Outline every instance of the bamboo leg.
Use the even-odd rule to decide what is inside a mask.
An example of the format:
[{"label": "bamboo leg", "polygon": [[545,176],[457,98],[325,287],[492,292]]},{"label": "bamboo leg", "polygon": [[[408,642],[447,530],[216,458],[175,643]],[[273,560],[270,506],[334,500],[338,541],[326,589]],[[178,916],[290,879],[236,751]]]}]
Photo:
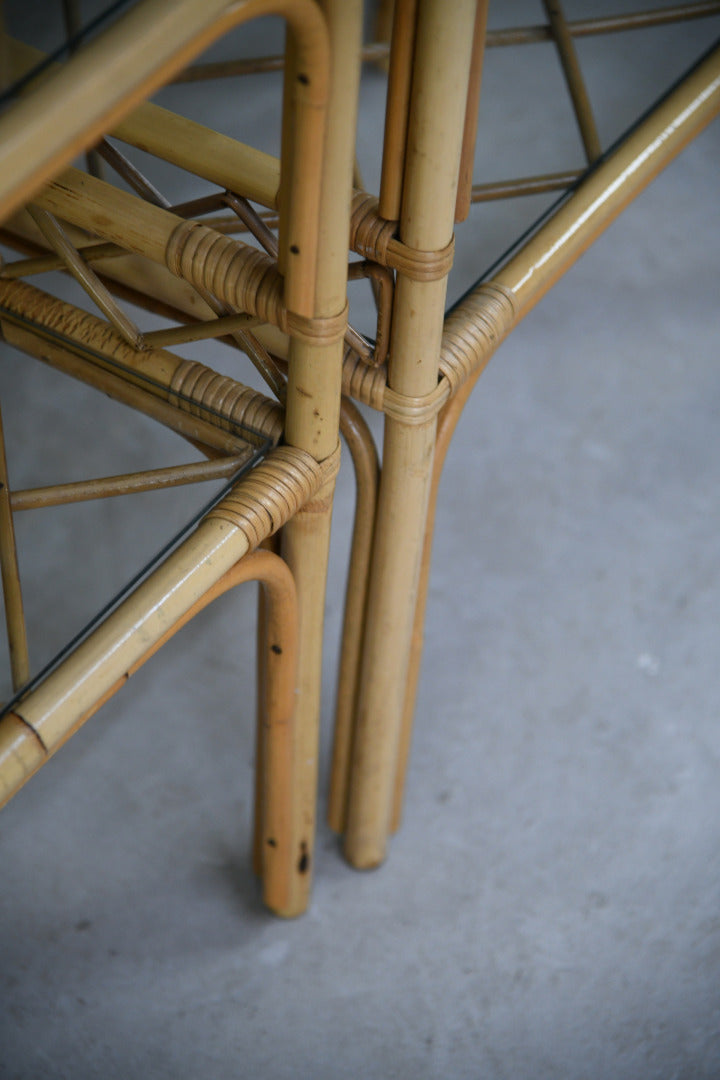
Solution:
[{"label": "bamboo leg", "polygon": [[[391,816],[398,744],[436,428],[434,418],[413,425],[386,417],[384,451],[368,604],[363,664],[357,716],[345,850],[348,858],[356,867],[373,867],[384,858]],[[405,179],[402,202],[401,239],[414,248],[435,252],[447,245],[452,232],[475,14],[474,2],[455,4],[450,19],[446,6],[437,0],[420,0]],[[400,394],[417,398],[432,394],[437,381],[446,279],[418,283],[399,273],[394,308],[389,385]]]},{"label": "bamboo leg", "polygon": [[350,560],[347,580],[335,718],[333,754],[328,805],[328,822],[336,832],[342,833],[345,827],[354,717],[357,699],[370,562],[376,509],[379,465],[374,441],[358,410],[347,400],[343,400],[341,415],[341,431],[350,450],[356,478],[356,502]]},{"label": "bamboo leg", "polygon": [[[323,4],[331,40],[332,73],[327,138],[324,152],[314,314],[333,317],[346,308],[347,255],[361,49],[362,5],[358,0],[328,0]],[[299,597],[300,641],[297,726],[306,773],[298,786],[294,821],[300,843],[306,845],[299,864],[304,875],[296,898],[299,910],[304,908],[311,881],[317,790],[320,694],[326,574],[331,518],[333,485],[332,481],[283,529],[283,554],[295,577]],[[286,409],[286,440],[322,460],[335,450],[338,438],[343,340],[343,331],[328,345],[311,345],[293,338],[290,344]],[[287,286],[297,271],[291,234],[281,230],[281,266],[285,266]],[[281,198],[295,199],[295,171],[291,183],[283,186]],[[294,154],[295,167],[305,161]]]},{"label": "bamboo leg", "polygon": [[[145,652],[129,667],[125,675],[114,683],[83,717],[83,723],[157,652],[175,634],[218,596],[244,582],[257,580],[261,584],[267,608],[266,635],[262,650],[270,672],[265,692],[265,708],[262,733],[262,770],[258,780],[255,829],[260,840],[260,870],[263,880],[263,898],[269,909],[283,915],[290,890],[290,880],[296,871],[297,857],[291,850],[290,818],[294,777],[297,767],[292,719],[295,701],[295,681],[297,646],[297,616],[294,584],[287,566],[276,556],[264,550],[246,556],[233,566],[212,586]],[[0,722],[0,784],[5,802],[49,759],[49,754],[32,729],[17,714],[11,713]]]},{"label": "bamboo leg", "polygon": [[479,370],[473,377],[466,381],[455,396],[448,402],[439,415],[431,487],[429,499],[413,628],[395,778],[394,798],[391,822],[391,831],[396,832],[401,824],[404,791],[411,744],[412,728],[423,649],[424,628],[428,591],[434,527],[440,478],[452,436],[463,409],[480,375]]},{"label": "bamboo leg", "polygon": [[17,556],[2,423],[0,414],[0,563],[13,688],[16,692],[28,681],[30,674],[27,640]]},{"label": "bamboo leg", "polygon": [[[264,732],[267,722],[268,666],[268,599],[265,588],[260,587],[258,591],[257,604],[256,697],[256,725],[254,787],[254,823],[252,856],[253,868],[257,876],[262,876],[263,844],[262,821],[262,811],[264,792],[263,778],[265,771],[265,745]],[[263,541],[262,550],[278,557],[279,538],[277,535]],[[295,612],[295,623],[297,623],[297,612]]]},{"label": "bamboo leg", "polygon": [[[720,47],[710,54],[578,190],[494,279],[512,294],[516,305],[513,326],[525,315],[632,198],[720,111]],[[440,414],[422,566],[395,783],[392,829],[399,827],[421,653],[434,515],[438,484],[449,443],[467,399],[503,335],[496,334],[489,350],[477,358],[477,365]],[[467,307],[468,340],[472,335],[473,312]]]},{"label": "bamboo leg", "polygon": [[[136,662],[245,554],[288,520],[326,481],[336,463],[334,459],[327,465],[319,465],[307,454],[287,447],[275,450],[212,511],[193,534],[66,659],[14,707],[14,711],[31,728],[49,755],[67,740],[128,675]],[[0,770],[0,786],[6,782]]]}]

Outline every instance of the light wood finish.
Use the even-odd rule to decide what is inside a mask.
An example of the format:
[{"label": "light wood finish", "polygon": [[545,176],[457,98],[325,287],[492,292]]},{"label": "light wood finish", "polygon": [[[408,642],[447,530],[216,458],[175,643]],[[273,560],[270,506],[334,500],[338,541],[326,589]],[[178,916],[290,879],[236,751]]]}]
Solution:
[{"label": "light wood finish", "polygon": [[342,832],[346,820],[354,719],[358,695],[363,636],[379,477],[379,465],[376,447],[366,423],[354,405],[345,398],[341,412],[341,431],[352,457],[356,486],[356,496],[350,559],[346,587],[341,652],[338,674],[332,763],[328,804],[328,822],[335,831]]},{"label": "light wood finish", "polygon": [[395,833],[401,825],[406,780],[411,746],[413,724],[423,649],[425,617],[429,585],[431,557],[440,479],[452,436],[463,409],[481,373],[478,369],[445,405],[439,415],[431,484],[413,626],[395,778],[392,814],[390,829]]},{"label": "light wood finish", "polygon": [[124,339],[132,346],[138,348],[142,346],[142,336],[138,328],[120,308],[107,289],[90,267],[84,262],[55,218],[45,210],[29,205],[28,211],[45,238],[61,259],[68,270]]},{"label": "light wood finish", "polygon": [[111,135],[119,140],[157,156],[209,181],[272,209],[277,208],[280,179],[280,160],[152,103],[144,103],[113,129]]},{"label": "light wood finish", "polygon": [[[111,137],[146,151],[219,185],[237,192],[270,208],[276,208],[280,176],[280,161],[276,158],[150,102],[142,102],[110,132]],[[15,78],[29,70],[46,58],[43,52],[10,37],[6,42]],[[122,173],[122,167],[135,168],[129,163],[119,164],[117,149],[104,141],[99,146],[100,154]],[[156,198],[151,201],[163,206],[163,200]]]},{"label": "light wood finish", "polygon": [[[263,705],[262,751],[263,769],[259,781],[259,803],[256,830],[261,839],[260,873],[262,877],[264,902],[277,914],[285,915],[301,854],[292,850],[290,826],[293,788],[298,767],[296,735],[293,722],[297,649],[297,608],[294,582],[288,568],[277,556],[265,551],[257,551],[236,562],[144,652],[129,666],[127,670],[81,718],[82,724],[116,692],[174,635],[217,597],[245,582],[258,581],[263,588],[267,613],[262,648],[269,671]],[[11,713],[0,722],[0,803],[4,804],[62,746],[62,739],[49,749],[32,728],[16,714]]]},{"label": "light wood finish", "polygon": [[276,403],[252,390],[199,364],[185,360],[165,350],[149,349],[138,351],[128,346],[99,319],[24,283],[0,281],[0,317],[5,338],[9,343],[153,416],[194,440],[228,455],[244,451],[247,441],[253,441],[252,428],[275,443],[279,439],[282,426],[281,413]]},{"label": "light wood finish", "polygon": [[[495,282],[512,289],[516,299],[514,321],[491,337],[484,337],[475,363],[439,415],[436,447],[415,618],[395,782],[392,829],[396,830],[400,823],[422,649],[423,633],[438,486],[445,458],[458,420],[476,382],[506,334],[519,321],[613,220],[627,203],[641,191],[720,110],[720,48],[715,50],[623,143],[580,187],[577,192],[538,232],[495,278]],[[471,302],[460,305],[458,325],[478,325],[489,312],[476,307],[473,311]],[[458,315],[452,315],[445,326],[454,323]]]},{"label": "light wood finish", "polygon": [[[347,249],[354,156],[362,26],[362,3],[358,0],[327,0],[323,4],[330,34],[332,63],[332,90],[328,111],[327,139],[322,158],[322,185],[314,314],[321,317],[341,317],[338,334],[326,345],[312,344],[293,338],[289,344],[285,439],[323,461],[338,446],[343,340],[346,324]],[[299,910],[305,906],[311,880],[317,792],[317,770],[326,575],[334,480],[319,491],[312,503],[290,520],[282,535],[282,553],[292,570],[298,588],[300,620],[299,690],[297,724],[302,737],[306,775],[297,789],[296,823],[307,843],[303,889],[299,889],[297,900]],[[299,269],[290,247],[285,258],[287,286]],[[301,161],[293,154],[294,167],[304,166],[304,153]]]},{"label": "light wood finish", "polygon": [[276,14],[286,18],[293,36],[300,70],[292,91],[294,125],[297,139],[307,155],[307,162],[296,183],[290,207],[289,244],[297,249],[298,272],[289,286],[286,301],[290,310],[305,316],[312,316],[315,248],[329,63],[325,22],[312,0],[246,0],[228,5],[227,0],[145,0],[17,104],[0,122],[0,141],[4,148],[4,170],[0,185],[0,214],[4,218],[37,193],[38,188],[76,155],[117,124],[137,105],[213,42],[236,25],[263,14]]},{"label": "light wood finish", "polygon": [[11,496],[11,505],[13,512],[38,509],[96,499],[114,497],[200,482],[232,478],[253,455],[249,446],[245,453],[225,458],[108,477],[15,491]]},{"label": "light wood finish", "polygon": [[[384,859],[390,821],[406,673],[435,436],[435,418],[412,425],[386,418],[382,471],[370,583],[362,672],[354,738],[352,776],[345,841],[345,854],[356,867],[373,867]],[[439,251],[452,237],[463,122],[465,112],[475,11],[473,2],[454,4],[452,19],[447,18],[447,7],[436,0],[420,0],[400,231],[402,243],[424,251]],[[400,273],[397,281],[390,354],[389,382],[393,391],[415,398],[431,394],[436,386],[446,279],[417,282]]]},{"label": "light wood finish", "polygon": [[476,143],[483,64],[485,52],[486,32],[489,0],[477,0],[472,56],[465,115],[455,214],[456,224],[465,220],[469,213],[472,200],[474,160]]},{"label": "light wood finish", "polygon": [[470,198],[473,203],[531,195],[563,190],[569,187],[579,179],[582,174],[580,170],[566,170],[566,171],[522,178],[516,178],[473,185]]},{"label": "light wood finish", "polygon": [[397,221],[400,216],[407,136],[408,114],[412,81],[412,72],[418,0],[396,0],[393,14],[390,62],[379,203],[379,214],[389,221]]},{"label": "light wood finish", "polygon": [[580,132],[587,160],[590,165],[601,156],[602,151],[588,94],[571,35],[560,0],[542,0],[558,52]]},{"label": "light wood finish", "polygon": [[13,689],[17,691],[29,680],[30,670],[21,586],[18,565],[13,518],[13,510],[8,475],[2,418],[0,414],[0,567]]}]

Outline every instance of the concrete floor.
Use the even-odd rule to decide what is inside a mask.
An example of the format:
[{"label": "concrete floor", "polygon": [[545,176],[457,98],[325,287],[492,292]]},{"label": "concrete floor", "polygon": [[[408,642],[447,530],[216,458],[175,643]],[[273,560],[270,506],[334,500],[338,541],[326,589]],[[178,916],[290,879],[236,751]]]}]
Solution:
[{"label": "concrete floor", "polygon": [[[485,374],[458,429],[441,493],[422,680],[404,823],[380,872],[360,874],[348,869],[320,815],[312,908],[304,918],[286,923],[264,913],[248,865],[252,772],[253,588],[225,597],[180,635],[111,702],[3,812],[0,829],[0,1077],[24,1078],[380,1077],[587,1078],[711,1078],[720,1076],[720,666],[718,662],[720,437],[718,350],[718,178],[720,131],[716,122],[650,187],[514,333]],[[187,499],[162,494],[18,518],[34,657],[46,654],[189,513]],[[171,437],[3,347],[0,380],[12,481],[16,487],[80,475],[85,456],[96,473],[179,459]],[[493,92],[511,58],[500,50],[488,57],[481,176],[509,174],[521,147],[526,172],[580,163],[577,136],[535,118],[532,84],[556,63],[550,46],[534,46],[513,60],[519,84],[502,100]],[[717,20],[583,48],[605,143],[620,133],[628,108],[648,104],[656,80],[701,51],[720,31]],[[328,601],[321,802],[326,788],[336,656],[353,491],[347,463],[339,480]],[[459,235],[455,292],[539,210],[537,203],[479,210]],[[364,88],[361,156],[377,145],[382,78],[370,71]],[[539,5],[512,3],[493,20],[540,22]],[[253,101],[264,116],[264,89]]]}]

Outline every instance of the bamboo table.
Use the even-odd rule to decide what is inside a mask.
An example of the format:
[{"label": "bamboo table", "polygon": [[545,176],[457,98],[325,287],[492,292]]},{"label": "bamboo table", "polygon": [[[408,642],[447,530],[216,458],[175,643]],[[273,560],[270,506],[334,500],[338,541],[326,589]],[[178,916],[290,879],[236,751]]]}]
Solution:
[{"label": "bamboo table", "polygon": [[[31,491],[11,491],[4,459],[0,507],[3,583],[16,693],[0,723],[0,787],[8,798],[176,629],[219,593],[250,577],[264,581],[268,601],[261,613],[255,857],[270,908],[287,916],[304,910],[309,896],[314,838],[325,582],[339,433],[346,439],[357,479],[357,501],[349,572],[330,793],[330,824],[345,837],[346,857],[357,867],[376,866],[399,822],[419,665],[435,501],[444,457],[469,392],[501,342],[624,207],[720,109],[720,52],[715,46],[613,147],[602,147],[574,44],[578,38],[718,15],[720,2],[689,3],[653,11],[573,21],[555,0],[546,0],[544,25],[488,30],[486,0],[401,0],[382,7],[379,24],[392,25],[392,41],[361,47],[363,7],[359,0],[146,0],[112,6],[116,20],[87,42],[74,40],[70,59],[50,58],[39,79],[37,48],[3,36],[4,78],[15,86],[0,124],[2,240],[21,254],[0,272],[0,327],[7,342],[166,424],[202,450],[208,463]],[[186,539],[48,672],[30,681],[12,515],[32,507],[223,475],[232,485]],[[555,46],[584,148],[585,167],[498,183],[472,182],[484,50],[540,41]],[[189,82],[283,68],[281,153],[274,157],[146,100],[171,78]],[[540,192],[561,192],[543,218],[447,312],[455,226],[460,237],[473,202]],[[365,190],[354,158],[361,61],[389,65],[381,177],[377,196]],[[281,14],[290,30],[286,55],[249,61],[195,62],[204,48],[231,28],[263,14]],[[270,390],[268,398],[173,350],[211,336],[247,354]],[[174,207],[125,154],[128,145],[190,172],[204,184],[202,196]],[[93,303],[92,314],[39,291],[26,278],[57,266],[73,276]],[[348,280],[368,279],[375,299],[372,329],[361,334],[348,319]],[[125,299],[174,320],[166,330],[141,330],[122,305]],[[362,409],[383,414],[382,470]],[[122,178],[130,193],[97,176],[99,159]],[[68,167],[86,149],[89,170]]]}]

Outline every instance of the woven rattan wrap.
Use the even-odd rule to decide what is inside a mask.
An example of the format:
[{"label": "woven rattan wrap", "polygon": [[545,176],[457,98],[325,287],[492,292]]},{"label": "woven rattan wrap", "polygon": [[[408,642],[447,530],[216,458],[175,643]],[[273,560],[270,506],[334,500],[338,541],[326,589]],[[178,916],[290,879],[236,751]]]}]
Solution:
[{"label": "woven rattan wrap", "polygon": [[347,324],[347,306],[336,316],[307,318],[286,310],[283,298],[284,283],[274,260],[263,252],[194,221],[187,221],[178,226],[171,235],[166,252],[167,266],[174,274],[207,291],[239,311],[251,314],[291,335],[314,344],[327,344],[342,338]]},{"label": "woven rattan wrap", "polygon": [[354,197],[351,219],[350,247],[366,258],[395,270],[416,281],[433,281],[445,277],[451,269],[454,253],[454,237],[445,248],[436,251],[422,251],[407,246],[395,237],[398,226],[397,222],[389,222],[379,216],[377,198],[359,191]]},{"label": "woven rattan wrap", "polygon": [[281,438],[283,427],[283,411],[276,402],[228,377],[217,373],[199,362],[184,360],[177,369],[169,386],[171,403],[188,410],[195,415],[207,418],[207,411],[212,410],[212,421],[231,430],[234,424],[249,427],[276,442]]},{"label": "woven rattan wrap", "polygon": [[[0,281],[0,303],[17,312],[25,319],[55,333],[87,345],[98,352],[122,363],[137,354],[118,334],[110,324],[94,315],[50,295],[20,281]],[[162,350],[147,350],[146,355],[153,354],[162,357]]]},{"label": "woven rattan wrap", "polygon": [[353,353],[347,353],[344,362],[342,376],[342,392],[346,396],[362,402],[379,411],[383,410],[385,393],[387,382],[387,366],[370,367],[364,360]]},{"label": "woven rattan wrap", "polygon": [[299,449],[285,446],[277,448],[238,485],[234,491],[209,513],[208,518],[220,518],[231,523],[242,531],[253,549],[264,539],[277,531],[307,504],[324,483],[335,475],[339,467],[339,448],[320,464],[308,453]]},{"label": "woven rattan wrap", "polygon": [[352,204],[351,219],[350,248],[367,258],[382,265],[388,265],[388,247],[394,236],[397,229],[397,222],[386,220],[379,216],[377,197],[362,191],[355,193]]},{"label": "woven rattan wrap", "polygon": [[441,346],[440,373],[449,382],[451,395],[455,394],[464,381],[478,368],[484,365],[513,326],[516,319],[515,298],[510,290],[498,285],[488,283],[479,286],[449,315],[445,322]]},{"label": "woven rattan wrap", "polygon": [[436,415],[445,403],[477,369],[484,366],[515,323],[517,318],[515,297],[510,289],[488,282],[476,288],[446,319],[442,338],[438,386],[432,393],[422,398],[405,397],[391,389],[387,384],[388,370],[386,365],[371,369],[360,359],[351,354],[346,357],[343,369],[343,394],[408,424],[422,423]]}]

